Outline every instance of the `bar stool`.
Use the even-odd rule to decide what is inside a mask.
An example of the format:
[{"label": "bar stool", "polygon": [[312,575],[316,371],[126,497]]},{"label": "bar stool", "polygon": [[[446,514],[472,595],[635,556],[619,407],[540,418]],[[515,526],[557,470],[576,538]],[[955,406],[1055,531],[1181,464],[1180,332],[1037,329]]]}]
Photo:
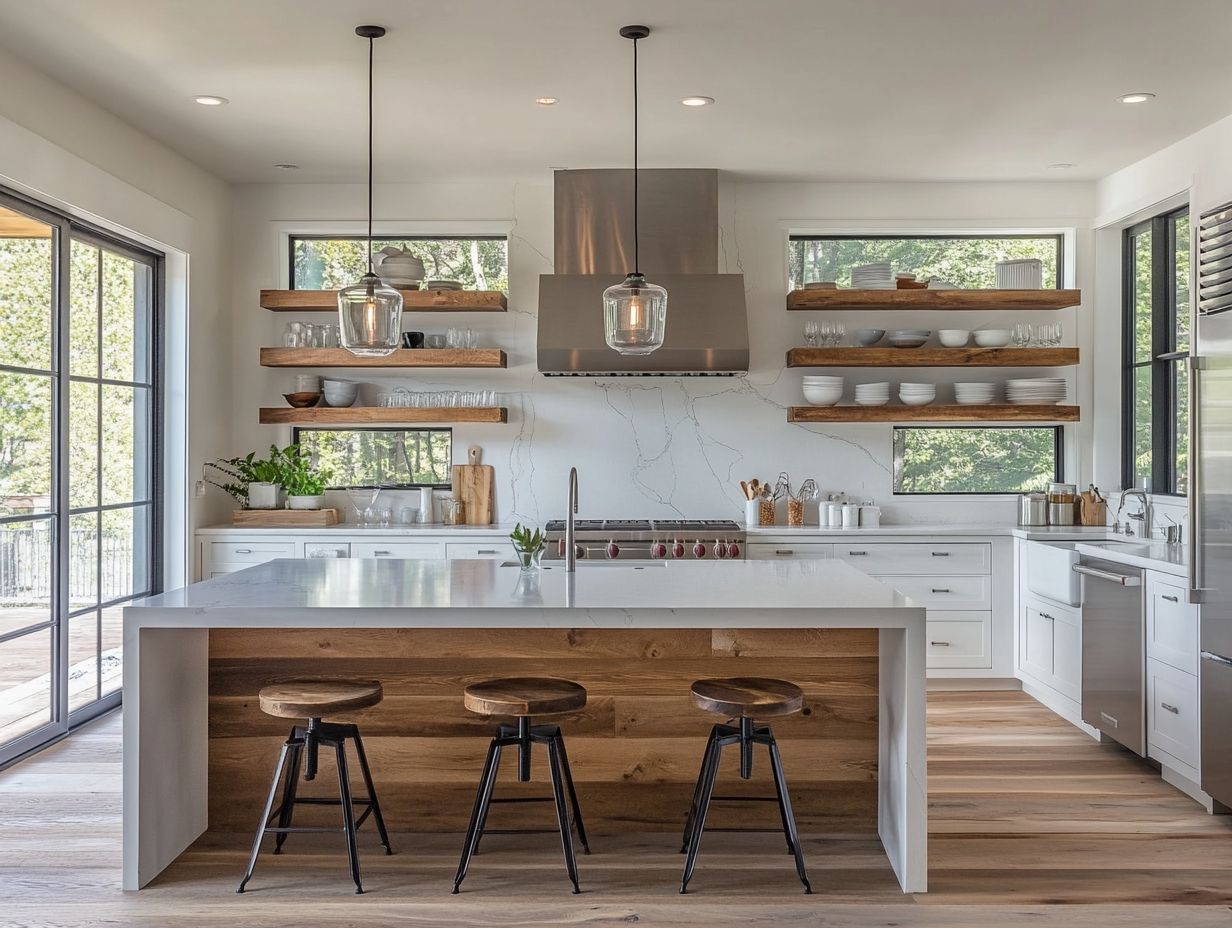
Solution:
[{"label": "bar stool", "polygon": [[[532,716],[558,715],[584,708],[587,700],[586,689],[577,683],[561,679],[532,677],[496,679],[470,685],[464,690],[464,706],[479,715],[516,716],[517,725],[500,725],[489,747],[452,891],[456,895],[484,834],[550,833],[551,829],[518,829],[486,830],[489,808],[493,803],[554,802],[566,868],[575,894],[580,892],[572,836],[574,826],[584,852],[590,854],[579,805],[560,728],[555,725],[532,725]],[[518,747],[518,782],[529,782],[531,770],[531,748],[533,744],[547,745],[553,797],[493,798],[502,750],[507,747]],[[572,822],[566,805],[565,790],[572,807]]]},{"label": "bar stool", "polygon": [[[384,698],[381,683],[368,681],[314,680],[296,680],[271,685],[259,690],[259,704],[264,713],[281,718],[307,719],[307,725],[295,725],[281,749],[246,873],[237,890],[241,894],[253,875],[263,837],[268,833],[277,835],[274,854],[279,854],[289,833],[343,833],[346,838],[350,869],[357,893],[363,893],[360,874],[356,832],[371,813],[387,855],[392,853],[389,840],[357,725],[324,722],[322,717],[350,712],[376,705]],[[310,782],[317,776],[319,747],[334,748],[339,788],[339,798],[297,797],[297,789],[302,760],[305,780]],[[298,804],[341,805],[343,822],[341,827],[299,827],[291,825],[294,808]],[[348,740],[353,742],[368,796],[356,798],[351,795],[345,747]],[[282,779],[282,800],[276,811],[273,805]],[[354,817],[354,806],[365,807],[359,818]]]},{"label": "bar stool", "polygon": [[[777,801],[789,853],[793,854],[798,875],[807,893],[812,892],[806,872],[799,838],[778,748],[769,726],[755,726],[754,717],[786,716],[800,711],[803,704],[803,690],[790,682],[767,678],[721,678],[696,680],[691,687],[692,700],[700,708],[740,720],[738,726],[717,723],[711,730],[684,831],[681,853],[688,853],[679,892],[684,895],[693,873],[710,804],[715,801]],[[752,771],[753,745],[767,745],[776,792],[776,797],[712,796],[724,746],[739,744],[741,778],[748,781]],[[731,829],[742,831],[759,831],[765,829]]]}]

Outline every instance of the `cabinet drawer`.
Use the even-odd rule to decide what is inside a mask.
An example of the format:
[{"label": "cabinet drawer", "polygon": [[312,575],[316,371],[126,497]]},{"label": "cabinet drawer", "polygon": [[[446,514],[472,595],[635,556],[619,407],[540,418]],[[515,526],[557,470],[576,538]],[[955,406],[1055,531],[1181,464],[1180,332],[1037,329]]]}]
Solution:
[{"label": "cabinet drawer", "polygon": [[990,576],[904,576],[878,575],[878,579],[924,605],[929,609],[952,610],[991,610],[991,587]]},{"label": "cabinet drawer", "polygon": [[834,557],[848,561],[861,570],[872,575],[985,575],[991,573],[991,546],[985,543],[933,544],[911,543],[879,543],[839,542],[834,545]]},{"label": "cabinet drawer", "polygon": [[931,668],[988,668],[992,667],[991,646],[991,613],[977,613],[930,611],[927,620],[927,666]]},{"label": "cabinet drawer", "polygon": [[1183,587],[1148,574],[1147,589],[1147,656],[1192,675],[1198,673],[1198,606],[1186,602],[1187,590]]},{"label": "cabinet drawer", "polygon": [[823,559],[832,557],[832,545],[817,543],[786,543],[782,544],[762,543],[747,543],[746,548],[746,558],[751,559],[780,559],[785,560],[808,559]]},{"label": "cabinet drawer", "polygon": [[1147,730],[1148,756],[1174,766],[1178,762],[1188,768],[1191,775],[1196,774],[1199,758],[1198,682],[1197,677],[1155,660],[1147,660]]},{"label": "cabinet drawer", "polygon": [[515,554],[511,544],[503,540],[484,543],[473,543],[453,542],[445,544],[445,556],[450,559],[484,559],[515,560]]},{"label": "cabinet drawer", "polygon": [[434,559],[443,557],[443,544],[430,542],[355,542],[351,544],[351,556],[357,558],[393,558],[416,559]]},{"label": "cabinet drawer", "polygon": [[224,564],[245,566],[263,562],[278,558],[290,558],[295,556],[295,546],[293,542],[241,541],[243,542],[210,542],[210,565]]},{"label": "cabinet drawer", "polygon": [[304,547],[304,557],[308,559],[344,559],[350,557],[350,544],[346,542],[305,542]]}]

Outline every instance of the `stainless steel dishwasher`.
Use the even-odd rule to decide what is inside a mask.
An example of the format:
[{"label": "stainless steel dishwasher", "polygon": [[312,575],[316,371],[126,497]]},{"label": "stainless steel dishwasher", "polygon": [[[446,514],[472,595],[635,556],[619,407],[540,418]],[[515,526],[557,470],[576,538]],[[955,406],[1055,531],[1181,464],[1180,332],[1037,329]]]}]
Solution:
[{"label": "stainless steel dishwasher", "polygon": [[1083,721],[1142,756],[1146,754],[1145,723],[1145,613],[1142,594],[1142,570],[1084,555],[1071,569],[1082,577],[1082,692],[1081,713]]}]

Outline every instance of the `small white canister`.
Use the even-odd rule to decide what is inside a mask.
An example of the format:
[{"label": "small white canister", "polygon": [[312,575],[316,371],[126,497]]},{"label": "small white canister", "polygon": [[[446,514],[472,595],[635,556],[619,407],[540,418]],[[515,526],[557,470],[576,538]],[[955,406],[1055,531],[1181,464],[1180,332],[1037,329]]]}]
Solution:
[{"label": "small white canister", "polygon": [[880,521],[881,511],[879,506],[866,504],[860,507],[860,526],[863,528],[880,528]]},{"label": "small white canister", "polygon": [[752,528],[759,526],[759,508],[761,500],[758,498],[746,500],[745,511],[746,527]]},{"label": "small white canister", "polygon": [[841,508],[841,527],[844,529],[859,528],[859,520],[860,506],[854,503],[844,503]]},{"label": "small white canister", "polygon": [[841,504],[837,501],[833,500],[829,500],[822,503],[819,514],[819,520],[826,528],[837,528],[841,527]]}]

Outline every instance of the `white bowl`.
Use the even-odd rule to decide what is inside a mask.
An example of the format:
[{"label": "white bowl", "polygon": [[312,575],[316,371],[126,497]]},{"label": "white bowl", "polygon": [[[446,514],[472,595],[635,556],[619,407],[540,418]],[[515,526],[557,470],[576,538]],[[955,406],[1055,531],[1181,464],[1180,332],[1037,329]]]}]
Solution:
[{"label": "white bowl", "polygon": [[860,328],[855,331],[855,338],[859,345],[864,346],[870,346],[881,340],[885,334],[885,330],[881,329],[865,328]]},{"label": "white bowl", "polygon": [[1000,330],[991,329],[987,330],[976,330],[973,336],[978,347],[1003,347],[1009,344],[1011,333],[1009,330]]},{"label": "white bowl", "polygon": [[889,395],[880,396],[868,397],[859,396],[855,397],[855,404],[863,406],[883,406],[887,404],[889,400]]},{"label": "white bowl", "polygon": [[932,334],[931,330],[913,329],[903,329],[899,330],[890,330],[888,334],[890,338],[901,337],[920,337],[927,338]]},{"label": "white bowl", "polygon": [[938,330],[938,337],[941,344],[946,347],[962,347],[966,345],[970,337],[970,330]]},{"label": "white bowl", "polygon": [[826,389],[827,388],[812,388],[806,387],[803,392],[806,400],[812,405],[825,406],[835,405],[841,398],[843,392],[841,388]]},{"label": "white bowl", "polygon": [[357,400],[359,383],[325,380],[323,386],[323,394],[326,405],[330,407],[339,408],[351,407]]},{"label": "white bowl", "polygon": [[935,399],[934,395],[923,394],[921,395],[906,395],[900,396],[900,400],[906,405],[911,406],[920,406],[929,404]]}]

